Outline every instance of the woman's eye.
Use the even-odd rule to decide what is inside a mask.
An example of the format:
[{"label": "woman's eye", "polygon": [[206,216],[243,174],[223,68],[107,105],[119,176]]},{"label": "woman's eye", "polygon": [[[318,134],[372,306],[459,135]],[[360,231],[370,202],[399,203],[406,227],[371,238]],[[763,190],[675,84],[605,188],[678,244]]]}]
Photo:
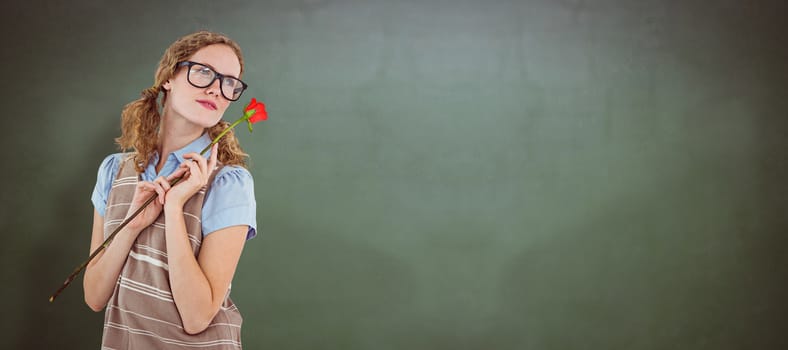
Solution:
[{"label": "woman's eye", "polygon": [[231,78],[226,78],[223,80],[223,84],[227,87],[232,89],[236,89],[238,85],[241,85],[235,79]]},{"label": "woman's eye", "polygon": [[208,77],[212,76],[213,74],[213,73],[210,69],[206,68],[195,68],[194,72],[201,75],[201,76]]}]

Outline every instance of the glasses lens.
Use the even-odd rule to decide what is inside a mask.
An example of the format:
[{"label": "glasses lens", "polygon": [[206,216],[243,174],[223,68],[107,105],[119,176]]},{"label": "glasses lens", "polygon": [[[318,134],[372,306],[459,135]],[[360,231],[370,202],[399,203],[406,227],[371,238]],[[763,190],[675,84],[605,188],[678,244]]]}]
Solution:
[{"label": "glasses lens", "polygon": [[206,66],[198,64],[193,64],[189,71],[188,77],[190,82],[197,87],[206,87],[212,83],[215,77],[215,73],[213,70]]},{"label": "glasses lens", "polygon": [[229,99],[234,101],[238,99],[241,95],[244,89],[243,83],[238,79],[231,77],[224,77],[221,86],[223,95]]}]

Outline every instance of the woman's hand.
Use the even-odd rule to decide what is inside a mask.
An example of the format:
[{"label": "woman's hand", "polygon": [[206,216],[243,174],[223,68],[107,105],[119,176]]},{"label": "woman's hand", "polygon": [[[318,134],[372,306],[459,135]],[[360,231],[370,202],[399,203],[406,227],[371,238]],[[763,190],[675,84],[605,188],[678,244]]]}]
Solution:
[{"label": "woman's hand", "polygon": [[170,206],[176,206],[180,208],[196,193],[203,187],[206,186],[212,172],[216,169],[218,148],[218,144],[214,144],[211,150],[211,155],[208,160],[197,153],[188,153],[183,155],[183,157],[192,161],[184,161],[176,171],[171,176],[185,176],[182,180],[166,191],[166,197],[163,204]]},{"label": "woman's hand", "polygon": [[170,182],[180,175],[174,173],[166,178],[161,176],[150,182],[144,181],[138,182],[126,217],[128,217],[144,204],[150,197],[158,195],[158,197],[154,199],[152,203],[145,207],[141,213],[129,222],[128,226],[136,231],[139,231],[151,225],[158,217],[162,210],[166,194],[170,187]]}]

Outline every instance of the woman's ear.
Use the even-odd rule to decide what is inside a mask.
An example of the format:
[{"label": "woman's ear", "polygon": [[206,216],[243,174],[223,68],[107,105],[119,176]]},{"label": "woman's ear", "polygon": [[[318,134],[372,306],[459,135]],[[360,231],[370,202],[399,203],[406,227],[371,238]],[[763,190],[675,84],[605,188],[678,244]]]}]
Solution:
[{"label": "woman's ear", "polygon": [[162,86],[163,89],[169,91],[171,87],[171,83],[169,79],[168,81],[165,82]]}]

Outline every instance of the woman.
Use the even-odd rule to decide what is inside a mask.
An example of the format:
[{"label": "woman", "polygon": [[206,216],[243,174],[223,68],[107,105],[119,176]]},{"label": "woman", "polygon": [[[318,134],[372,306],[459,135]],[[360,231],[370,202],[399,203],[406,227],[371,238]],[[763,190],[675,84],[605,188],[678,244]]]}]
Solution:
[{"label": "woman", "polygon": [[[160,60],[153,87],[143,90],[141,98],[128,104],[122,112],[122,135],[116,139],[120,147],[134,152],[109,155],[101,164],[92,198],[95,209],[90,251],[95,250],[114,229],[149,197],[158,194],[158,198],[117,234],[111,245],[88,265],[84,278],[85,302],[96,312],[106,308],[102,348],[119,349],[157,349],[198,347],[202,349],[241,349],[240,329],[242,317],[229,297],[230,284],[245,242],[256,234],[255,202],[252,177],[244,167],[246,156],[232,132],[226,134],[205,158],[198,153],[228,125],[220,119],[230,103],[238,99],[247,85],[238,79],[243,71],[243,59],[239,45],[224,35],[202,31],[184,36],[171,45]],[[173,186],[168,184],[180,175],[185,178]]]}]

